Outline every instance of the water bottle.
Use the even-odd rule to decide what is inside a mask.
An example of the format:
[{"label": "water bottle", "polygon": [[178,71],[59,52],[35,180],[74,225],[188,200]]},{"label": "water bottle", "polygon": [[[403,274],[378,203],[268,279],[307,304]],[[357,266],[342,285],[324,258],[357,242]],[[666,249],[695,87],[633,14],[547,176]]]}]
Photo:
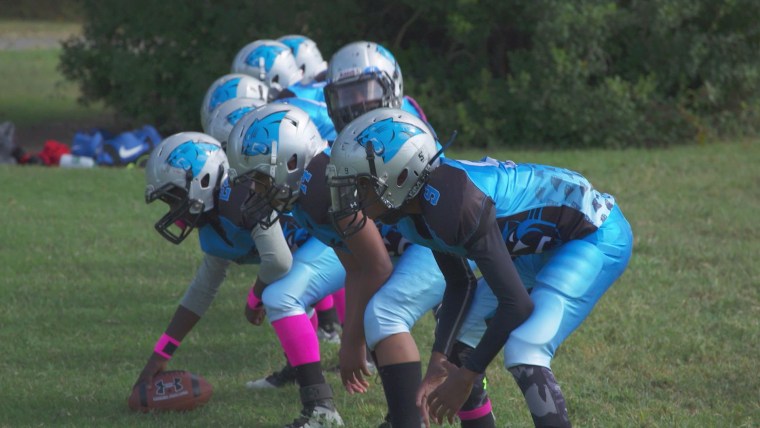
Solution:
[{"label": "water bottle", "polygon": [[83,156],[78,156],[70,154],[63,154],[60,159],[59,163],[60,167],[73,168],[89,168],[94,166],[95,162],[94,158]]}]

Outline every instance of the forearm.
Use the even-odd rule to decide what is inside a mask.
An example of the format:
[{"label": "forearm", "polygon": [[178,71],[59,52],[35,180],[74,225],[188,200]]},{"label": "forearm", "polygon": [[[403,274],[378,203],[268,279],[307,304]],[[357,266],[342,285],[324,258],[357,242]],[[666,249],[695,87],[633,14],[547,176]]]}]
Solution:
[{"label": "forearm", "polygon": [[455,342],[459,330],[472,302],[477,285],[477,279],[470,268],[467,260],[460,257],[438,252],[433,253],[446,281],[446,286],[441,307],[438,312],[438,322],[436,326],[433,351],[443,354],[448,355]]},{"label": "forearm", "polygon": [[226,271],[230,262],[220,258],[208,255],[205,255],[194,277],[180,302],[180,305],[193,312],[199,317],[202,317],[213,301],[219,288],[223,282],[226,276]]}]

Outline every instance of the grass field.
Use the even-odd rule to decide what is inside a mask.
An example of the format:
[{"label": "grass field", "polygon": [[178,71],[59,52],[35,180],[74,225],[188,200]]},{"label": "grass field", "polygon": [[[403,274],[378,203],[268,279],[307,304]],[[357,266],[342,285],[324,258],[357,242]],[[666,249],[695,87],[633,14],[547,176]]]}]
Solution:
[{"label": "grass field", "polygon": [[[270,327],[250,327],[241,315],[247,288],[256,270],[235,266],[207,315],[183,343],[170,367],[188,369],[203,375],[215,386],[215,395],[206,407],[186,414],[141,415],[128,412],[125,399],[153,344],[164,329],[201,257],[193,239],[175,248],[151,229],[161,210],[143,203],[143,175],[140,169],[102,169],[78,170],[1,166],[0,227],[0,330],[2,387],[0,391],[0,426],[281,426],[299,411],[296,387],[265,393],[246,392],[244,382],[278,367],[284,359]],[[578,427],[750,427],[760,425],[760,384],[755,370],[760,340],[760,268],[755,260],[760,249],[760,232],[754,219],[760,207],[760,146],[755,141],[664,150],[611,152],[490,153],[496,157],[569,166],[587,175],[602,190],[614,193],[632,224],[636,238],[634,256],[626,274],[610,290],[584,325],[560,349],[552,365],[568,399],[570,416]],[[497,361],[489,368],[490,384],[499,426],[530,427],[530,419],[516,386]],[[381,387],[376,383],[366,396],[348,396],[339,388],[337,375],[329,373],[343,417],[354,427],[376,427],[385,411]],[[425,317],[414,332],[425,354],[429,346],[433,320]],[[324,344],[326,367],[336,364],[336,347]],[[473,151],[461,157],[477,157]]]}]

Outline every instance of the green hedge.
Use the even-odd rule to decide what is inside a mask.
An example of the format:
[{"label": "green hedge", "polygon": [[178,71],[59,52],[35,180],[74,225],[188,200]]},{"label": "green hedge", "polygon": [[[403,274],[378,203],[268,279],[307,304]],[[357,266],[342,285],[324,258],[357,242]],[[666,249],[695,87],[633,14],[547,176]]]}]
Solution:
[{"label": "green hedge", "polygon": [[303,0],[219,1],[148,1],[86,0],[81,3],[85,16],[84,36],[65,42],[60,68],[66,77],[81,84],[85,100],[102,100],[130,118],[150,122],[166,132],[198,128],[200,102],[210,82],[227,73],[236,51],[253,40],[293,33],[306,34],[317,42],[326,59],[343,44],[362,39],[380,42],[393,51],[403,68],[406,93],[419,100],[439,134],[460,130],[459,144],[475,147],[527,146],[544,148],[623,147],[702,142],[705,138],[760,134],[760,28],[755,21],[760,14],[760,2],[749,0],[550,1],[546,0],[398,0],[394,1],[338,0],[323,4]]}]

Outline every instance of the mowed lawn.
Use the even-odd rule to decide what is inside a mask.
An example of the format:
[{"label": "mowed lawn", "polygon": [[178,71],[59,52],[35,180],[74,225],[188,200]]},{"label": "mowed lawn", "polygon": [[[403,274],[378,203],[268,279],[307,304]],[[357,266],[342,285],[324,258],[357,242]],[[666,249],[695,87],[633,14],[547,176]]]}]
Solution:
[{"label": "mowed lawn", "polygon": [[[216,388],[212,400],[203,408],[188,413],[147,415],[130,413],[125,402],[132,385],[198,265],[201,256],[195,236],[178,247],[163,240],[151,227],[164,211],[143,201],[143,171],[139,169],[108,169],[70,170],[57,168],[2,166],[0,172],[0,363],[0,426],[279,426],[295,417],[300,407],[296,386],[258,394],[244,390],[245,381],[279,368],[284,358],[270,326],[255,328],[243,319],[244,298],[257,269],[233,266],[210,311],[183,343],[169,366],[202,374]],[[760,425],[760,380],[756,370],[760,339],[760,268],[756,260],[760,251],[760,232],[756,220],[760,205],[760,145],[755,141],[652,150],[543,152],[505,151],[488,153],[493,157],[566,166],[587,175],[599,189],[614,194],[636,233],[634,256],[626,274],[610,289],[585,324],[560,348],[552,366],[565,392],[571,417],[577,427],[751,427]],[[489,387],[500,426],[531,427],[530,418],[517,387],[498,358],[489,368]],[[336,373],[328,372],[341,413],[351,427],[376,427],[386,411],[378,378],[367,395],[348,396],[340,387]],[[428,355],[434,323],[429,314],[413,330],[424,355]],[[327,369],[337,364],[336,345],[322,345]],[[450,153],[450,157],[478,159],[482,152]]]}]

